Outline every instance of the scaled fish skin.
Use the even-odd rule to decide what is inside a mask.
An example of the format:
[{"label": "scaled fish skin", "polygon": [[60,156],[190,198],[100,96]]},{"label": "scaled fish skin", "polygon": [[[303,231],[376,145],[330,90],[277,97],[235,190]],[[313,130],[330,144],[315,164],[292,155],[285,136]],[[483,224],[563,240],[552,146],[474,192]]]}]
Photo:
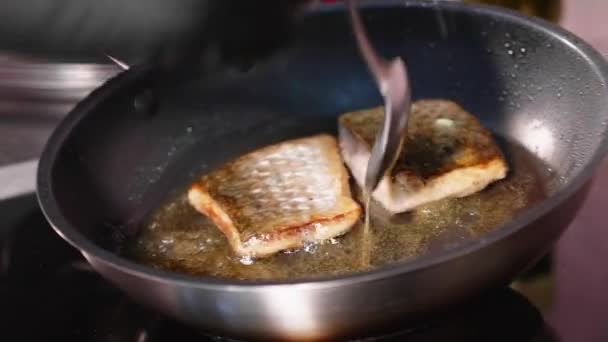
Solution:
[{"label": "scaled fish skin", "polygon": [[348,181],[349,174],[340,155],[337,138],[324,134],[287,141],[265,147],[244,155],[226,164],[206,175],[192,185],[188,193],[189,202],[198,211],[211,219],[227,238],[235,254],[242,256],[265,257],[284,250],[302,247],[305,243],[324,241],[346,233],[358,221],[361,214],[360,206],[353,200]]}]

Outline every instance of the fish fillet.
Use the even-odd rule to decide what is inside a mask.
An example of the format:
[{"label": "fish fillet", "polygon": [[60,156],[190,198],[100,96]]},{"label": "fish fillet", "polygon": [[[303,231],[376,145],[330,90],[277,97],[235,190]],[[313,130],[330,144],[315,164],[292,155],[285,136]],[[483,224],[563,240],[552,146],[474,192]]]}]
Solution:
[{"label": "fish fillet", "polygon": [[271,255],[283,250],[302,247],[305,243],[327,240],[345,233],[357,222],[361,213],[360,207],[352,198],[348,182],[348,174],[340,155],[337,139],[329,135],[322,134],[288,141],[262,148],[240,157],[205,175],[190,188],[188,195],[190,204],[198,211],[211,219],[227,238],[236,255],[259,257]]},{"label": "fish fillet", "polygon": [[[503,155],[491,134],[476,118],[453,101],[429,99],[413,103],[408,121],[407,133],[402,150],[394,166],[381,181],[371,196],[386,209],[393,214],[409,211],[419,206],[446,198],[463,197],[482,190],[490,184],[505,177],[508,171],[508,166]],[[376,135],[382,124],[384,114],[382,106],[343,114],[339,119],[339,136],[342,155],[355,180],[359,186],[363,186],[367,164]]]}]

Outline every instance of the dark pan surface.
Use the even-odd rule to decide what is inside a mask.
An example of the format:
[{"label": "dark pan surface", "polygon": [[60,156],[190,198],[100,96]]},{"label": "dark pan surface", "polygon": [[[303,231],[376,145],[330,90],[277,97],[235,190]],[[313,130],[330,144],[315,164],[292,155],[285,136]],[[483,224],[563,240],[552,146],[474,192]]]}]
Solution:
[{"label": "dark pan surface", "polygon": [[[401,55],[409,65],[414,98],[447,98],[458,102],[481,119],[485,125],[502,136],[517,141],[541,159],[554,176],[549,186],[550,198],[494,232],[441,253],[359,275],[311,281],[296,285],[268,282],[251,284],[173,274],[138,265],[113,253],[134,231],[129,228],[174,191],[182,191],[194,177],[230,158],[265,144],[314,132],[335,130],[335,116],[345,111],[380,104],[381,100],[355,48],[344,13],[332,6],[308,16],[292,47],[246,73],[203,74],[192,68],[186,78],[162,78],[147,66],[136,67],[112,80],[73,110],[51,138],[42,158],[39,171],[39,197],[45,214],[59,233],[82,252],[98,270],[141,301],[149,303],[195,324],[255,336],[257,323],[277,316],[272,309],[252,319],[242,301],[256,302],[271,291],[294,291],[313,303],[339,289],[352,296],[373,291],[384,294],[349,302],[344,294],[332,300],[341,316],[340,322],[329,320],[322,330],[329,335],[348,330],[346,321],[361,327],[377,325],[379,319],[365,319],[352,313],[356,305],[367,307],[370,314],[384,312],[388,320],[393,313],[420,312],[508,280],[545,251],[567,225],[584,197],[585,186],[606,152],[608,135],[608,67],[600,55],[579,39],[544,22],[497,9],[453,3],[440,4],[440,15],[445,21],[445,33],[438,28],[436,9],[424,1],[372,1],[363,14],[373,41],[385,56]],[[243,325],[237,328],[226,323],[228,314],[213,311],[214,297],[240,308]],[[134,110],[133,100],[151,88],[160,106],[152,113]],[[447,281],[427,295],[413,299],[406,295],[457,271],[464,279]],[[200,312],[208,316],[201,322]],[[143,286],[150,290],[139,294]]]}]

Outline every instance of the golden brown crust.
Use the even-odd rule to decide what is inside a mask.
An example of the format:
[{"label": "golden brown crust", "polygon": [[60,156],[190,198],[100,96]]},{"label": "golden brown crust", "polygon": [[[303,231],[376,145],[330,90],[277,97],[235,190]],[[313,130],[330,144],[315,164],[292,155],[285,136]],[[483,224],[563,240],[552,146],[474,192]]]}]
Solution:
[{"label": "golden brown crust", "polygon": [[[448,198],[464,197],[482,190],[491,183],[506,177],[508,166],[501,151],[488,130],[471,114],[455,103],[444,100],[422,100],[414,103],[408,121],[407,134],[402,151],[388,176],[383,177],[372,196],[386,209],[392,213],[406,212],[424,204]],[[343,114],[339,120],[340,143],[345,161],[360,187],[364,180],[366,166],[371,154],[371,149],[377,133],[381,128],[384,114],[380,107]]]},{"label": "golden brown crust", "polygon": [[[422,186],[433,179],[457,169],[473,166],[480,167],[494,160],[505,160],[490,132],[482,126],[475,116],[467,112],[459,105],[451,101],[430,99],[417,101],[413,103],[408,122],[407,134],[402,151],[391,173],[392,177],[401,174],[405,175],[412,186]],[[357,139],[371,150],[375,136],[382,124],[383,116],[383,107],[377,107],[343,114],[339,120],[340,124],[348,128]],[[441,120],[449,120],[453,122],[453,126],[449,127],[449,121]],[[440,127],[443,122],[447,122],[446,127]]]},{"label": "golden brown crust", "polygon": [[190,188],[189,197],[191,204],[200,212],[210,218],[227,237],[237,254],[261,256],[274,253],[281,249],[298,247],[303,244],[305,233],[311,232],[318,236],[317,230],[334,230],[337,235],[344,233],[344,224],[350,228],[360,216],[360,209],[357,203],[352,199],[348,182],[348,174],[340,155],[337,140],[330,135],[322,134],[312,137],[296,139],[265,147],[240,157],[204,176]]},{"label": "golden brown crust", "polygon": [[228,239],[233,248],[240,248],[238,232],[234,229],[232,221],[227,217],[225,212],[221,208],[220,204],[213,199],[205,188],[199,184],[193,184],[188,194],[189,196],[189,202],[193,205],[196,210],[210,218]]},{"label": "golden brown crust", "polygon": [[355,209],[332,217],[315,217],[305,224],[288,225],[283,227],[277,227],[277,230],[270,233],[266,234],[260,237],[260,240],[265,241],[276,240],[291,237],[295,235],[300,235],[306,231],[312,231],[316,229],[315,225],[319,224],[326,225],[330,225],[334,223],[339,222],[350,216],[356,215],[357,217],[360,212],[360,208]]}]

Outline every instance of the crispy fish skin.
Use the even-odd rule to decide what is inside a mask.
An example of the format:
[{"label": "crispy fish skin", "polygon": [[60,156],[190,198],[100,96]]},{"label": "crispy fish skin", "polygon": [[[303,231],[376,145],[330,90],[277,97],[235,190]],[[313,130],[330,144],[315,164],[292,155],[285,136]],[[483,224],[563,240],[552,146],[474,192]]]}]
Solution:
[{"label": "crispy fish skin", "polygon": [[[496,143],[490,131],[483,127],[477,118],[452,101],[437,99],[415,101],[412,106],[403,148],[393,168],[382,180],[372,196],[390,212],[395,214],[412,210],[421,205],[447,198],[464,197],[482,190],[493,182],[505,178],[509,169],[502,152]],[[340,147],[345,161],[358,185],[362,187],[366,167],[376,134],[381,127],[384,113],[382,106],[342,114],[339,119],[339,131]]]},{"label": "crispy fish skin", "polygon": [[203,177],[192,185],[188,193],[189,202],[198,211],[211,219],[227,238],[236,255],[260,257],[268,256],[283,250],[301,247],[306,243],[327,240],[345,233],[358,221],[361,214],[360,206],[353,200],[348,181],[349,176],[341,156],[336,138],[325,134],[296,139],[261,148],[227,163]]}]

